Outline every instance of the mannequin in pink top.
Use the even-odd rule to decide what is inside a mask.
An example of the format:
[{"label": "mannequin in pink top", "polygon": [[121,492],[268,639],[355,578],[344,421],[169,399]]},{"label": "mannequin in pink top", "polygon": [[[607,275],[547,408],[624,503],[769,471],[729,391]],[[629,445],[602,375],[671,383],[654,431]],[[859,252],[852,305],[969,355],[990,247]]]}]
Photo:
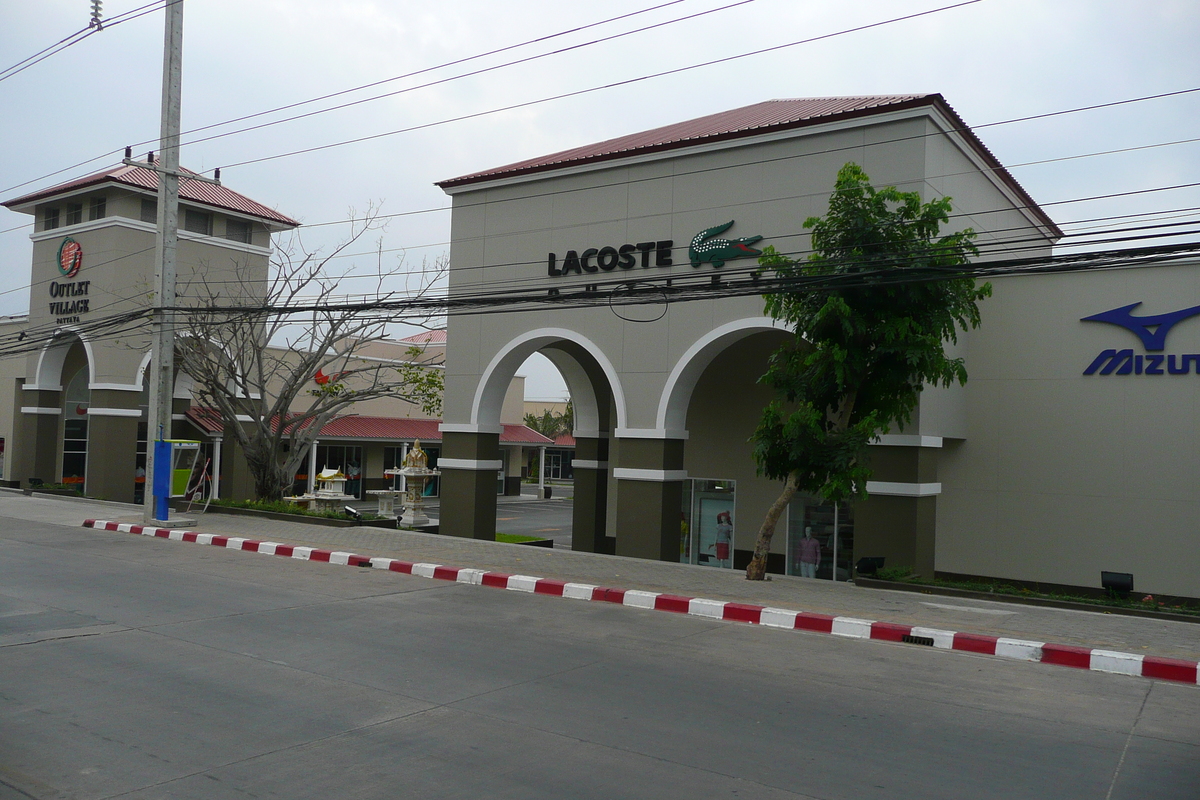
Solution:
[{"label": "mannequin in pink top", "polygon": [[805,535],[799,545],[799,552],[801,576],[807,578],[815,578],[817,567],[820,561],[820,544],[812,535],[812,527],[805,527]]}]

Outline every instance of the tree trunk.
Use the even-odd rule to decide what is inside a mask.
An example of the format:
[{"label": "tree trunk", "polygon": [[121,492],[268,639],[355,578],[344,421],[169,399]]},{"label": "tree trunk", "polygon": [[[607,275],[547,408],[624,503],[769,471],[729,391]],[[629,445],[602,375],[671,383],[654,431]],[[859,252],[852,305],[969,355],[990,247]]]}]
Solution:
[{"label": "tree trunk", "polygon": [[250,465],[251,472],[254,478],[257,499],[268,501],[281,501],[286,488],[291,485],[278,467],[254,465]]},{"label": "tree trunk", "polygon": [[776,525],[780,517],[798,488],[796,473],[790,473],[781,494],[772,505],[766,515],[759,531],[753,555],[746,571],[746,580],[756,580],[761,581],[766,579],[767,559]]}]

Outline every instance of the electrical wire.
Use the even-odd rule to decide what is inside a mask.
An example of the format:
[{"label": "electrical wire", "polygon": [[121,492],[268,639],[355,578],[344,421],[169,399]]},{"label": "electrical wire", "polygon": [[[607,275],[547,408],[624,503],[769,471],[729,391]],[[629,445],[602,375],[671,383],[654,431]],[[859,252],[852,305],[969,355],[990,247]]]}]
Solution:
[{"label": "electrical wire", "polygon": [[385,93],[344,103],[337,105],[204,137],[183,141],[180,146],[187,146],[236,135],[360,105],[432,87],[510,67],[533,62],[541,59],[608,42],[628,36],[701,17],[747,4],[756,0],[737,0],[730,4],[658,23],[618,33],[605,37],[567,46],[554,50],[498,64]]},{"label": "electrical wire", "polygon": [[101,31],[163,9],[174,2],[182,2],[182,0],[153,0],[155,1],[103,21],[102,25],[89,27],[77,32],[0,72],[0,83],[37,64],[81,42],[92,35]]},{"label": "electrical wire", "polygon": [[[1196,221],[1188,220],[1183,222],[1097,230],[1089,231],[1090,239],[1080,238],[1082,234],[1076,236],[1077,242],[1059,243],[1059,247],[1083,247],[1128,240],[1136,240],[1136,237],[1098,239],[1098,236],[1111,237],[1119,233],[1127,233],[1195,225]],[[1046,244],[1044,237],[1027,235],[1021,238],[1006,238],[996,235],[1017,232],[1028,232],[1028,226],[1020,226],[1012,228],[986,230],[984,234],[993,238],[977,243],[983,253],[993,250],[1008,249],[1033,241],[1037,248],[1044,248]],[[543,258],[531,261],[517,261],[458,267],[453,272],[460,277],[465,271],[502,269],[515,267],[540,266],[545,263]],[[495,288],[544,284],[546,276],[540,272],[514,279],[489,281],[489,285]],[[125,259],[149,252],[153,247],[127,253],[89,266],[94,267],[110,265]],[[766,238],[774,240],[784,240],[806,235],[804,230],[769,233]],[[0,292],[1,295],[45,285],[56,279],[54,277]],[[337,280],[373,279],[377,281],[380,277],[377,273],[368,275],[349,275],[337,276]],[[103,306],[95,306],[92,310],[99,311],[111,306],[134,301],[128,297],[117,297],[114,301]],[[784,254],[797,258],[805,257],[809,251],[783,250]],[[1172,237],[1192,233],[1188,231],[1173,230],[1159,235]],[[333,254],[323,260],[355,255],[375,255],[378,251],[359,254]],[[411,272],[383,276],[387,278],[401,278],[413,276]],[[208,285],[235,284],[240,281],[207,281]],[[671,249],[682,254],[688,245],[678,244]],[[1056,202],[1077,203],[1090,198],[1078,198]],[[964,215],[952,214],[952,218],[958,216],[979,216],[979,211]],[[1110,219],[1106,218],[1095,218],[1076,221],[1085,222]],[[1117,219],[1133,216],[1144,215],[1120,215]],[[1179,209],[1185,211],[1195,209]]]},{"label": "electrical wire", "polygon": [[[540,37],[520,42],[400,75],[273,108],[190,129],[180,134],[184,136],[291,109],[403,79],[472,61],[549,40],[678,4],[687,0],[672,0],[664,3]],[[123,151],[118,148],[44,175],[1,190],[1,194],[86,165],[110,156],[119,154]],[[130,145],[136,147],[159,142],[158,137]]]},{"label": "electrical wire", "polygon": [[764,54],[917,18],[972,5],[983,0],[966,0],[958,3],[804,39],[641,76],[547,97],[437,121],[302,149],[231,163],[221,168],[231,168],[330,149],[462,121],[588,94],[608,89],[620,87]]}]

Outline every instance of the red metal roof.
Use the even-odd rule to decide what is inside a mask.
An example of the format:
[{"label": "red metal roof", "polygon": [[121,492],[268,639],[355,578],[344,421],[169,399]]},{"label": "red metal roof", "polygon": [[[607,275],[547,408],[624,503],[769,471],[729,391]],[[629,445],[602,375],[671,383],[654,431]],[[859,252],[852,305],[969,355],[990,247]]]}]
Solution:
[{"label": "red metal roof", "polygon": [[[197,180],[193,181],[184,179],[180,181],[180,198],[213,207],[257,217],[286,227],[297,227],[300,223],[222,185]],[[157,191],[159,184],[158,173],[145,167],[122,164],[113,168],[16,198],[2,203],[9,208],[30,204],[53,196],[105,183],[111,182],[142,189]],[[181,173],[197,174],[181,167]]]},{"label": "red metal roof", "polygon": [[195,406],[190,406],[186,413],[187,419],[203,432],[210,435],[222,433],[225,428],[222,419],[217,409]]},{"label": "red metal roof", "polygon": [[342,416],[329,422],[323,427],[319,436],[323,438],[335,437],[340,438],[404,440],[417,439],[424,441],[441,441],[441,434],[438,428],[442,421],[435,419],[419,419],[384,417]]},{"label": "red metal roof", "polygon": [[1000,180],[1017,194],[1023,204],[1057,236],[1064,235],[1058,227],[1032,199],[939,94],[783,99],[771,100],[547,155],[443,181],[436,184],[444,189],[500,178],[549,171],[575,165],[623,158],[639,154],[683,148],[703,143],[734,139],[825,123],[835,119],[847,119],[924,106],[936,108],[944,114]]},{"label": "red metal roof", "polygon": [[444,329],[435,330],[423,332],[398,340],[403,343],[418,344],[445,344],[447,341],[447,331]]},{"label": "red metal roof", "polygon": [[[402,441],[419,439],[424,442],[440,442],[442,438],[439,428],[442,420],[348,415],[336,418],[326,424],[318,435],[320,439],[336,438],[340,439]],[[523,425],[505,424],[499,439],[500,443],[545,445],[554,444],[552,440]],[[187,410],[187,418],[202,431],[211,435],[221,433],[224,427],[221,417],[215,409],[193,406]]]},{"label": "red metal roof", "polygon": [[504,424],[499,440],[502,443],[515,443],[544,445],[553,444],[552,440],[524,425]]},{"label": "red metal roof", "polygon": [[568,433],[557,435],[554,440],[554,445],[557,447],[572,448],[576,447],[576,441],[574,436]]}]

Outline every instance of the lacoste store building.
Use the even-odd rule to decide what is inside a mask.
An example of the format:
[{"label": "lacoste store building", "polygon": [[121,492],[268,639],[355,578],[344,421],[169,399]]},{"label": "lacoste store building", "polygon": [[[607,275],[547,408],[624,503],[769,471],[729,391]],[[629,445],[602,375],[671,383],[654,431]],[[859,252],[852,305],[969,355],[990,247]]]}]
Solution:
[{"label": "lacoste store building", "polygon": [[[453,201],[450,291],[456,297],[517,288],[543,300],[509,312],[450,316],[442,458],[443,532],[488,539],[494,531],[500,405],[510,378],[531,352],[542,351],[562,372],[576,406],[574,549],[733,568],[746,563],[759,525],[781,485],[757,477],[748,439],[770,394],[757,383],[770,353],[790,335],[763,314],[762,297],[733,291],[749,282],[754,250],[770,244],[786,254],[807,251],[803,219],[824,214],[837,171],[848,160],[861,164],[875,185],[953,198],[952,226],[975,228],[985,258],[1047,255],[1061,233],[939,95],[771,101],[441,182]],[[871,447],[870,498],[850,508],[830,508],[811,497],[794,500],[776,534],[770,568],[799,576],[806,527],[821,546],[817,578],[850,578],[855,560],[872,555],[927,575],[969,575],[1098,588],[1102,571],[1132,573],[1137,591],[1200,598],[1200,501],[1194,488],[1200,459],[1200,320],[1173,314],[1200,297],[1200,264],[1178,264],[1126,270],[1000,278],[982,307],[983,324],[956,344],[971,376],[966,388],[926,389],[913,422]],[[621,307],[621,284],[729,287],[730,294],[700,301]],[[571,299],[607,297],[615,302],[571,307]]]}]

